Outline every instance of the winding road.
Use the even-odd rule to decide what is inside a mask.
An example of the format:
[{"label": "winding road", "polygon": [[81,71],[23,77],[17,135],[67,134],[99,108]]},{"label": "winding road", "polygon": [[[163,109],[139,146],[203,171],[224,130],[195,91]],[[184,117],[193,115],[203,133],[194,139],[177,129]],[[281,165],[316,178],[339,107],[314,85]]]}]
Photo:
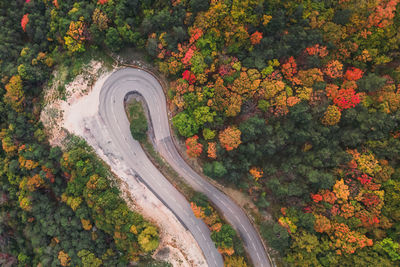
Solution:
[{"label": "winding road", "polygon": [[186,181],[191,186],[197,191],[204,193],[219,209],[228,222],[238,231],[255,267],[267,267],[271,265],[258,234],[243,211],[228,197],[195,172],[181,157],[172,141],[168,121],[165,95],[160,84],[155,77],[145,71],[126,67],[115,72],[105,81],[100,93],[99,110],[103,125],[97,125],[99,129],[107,129],[111,139],[106,142],[109,151],[118,150],[118,154],[122,156],[121,160],[126,162],[134,175],[142,180],[175,215],[192,234],[202,250],[209,266],[223,267],[223,261],[210,237],[210,232],[205,224],[195,217],[188,202],[169,182],[152,163],[148,158],[137,141],[132,138],[130,131],[129,122],[125,113],[123,102],[126,95],[132,92],[136,92],[142,95],[146,102],[148,107],[154,132],[155,148],[161,155]]}]

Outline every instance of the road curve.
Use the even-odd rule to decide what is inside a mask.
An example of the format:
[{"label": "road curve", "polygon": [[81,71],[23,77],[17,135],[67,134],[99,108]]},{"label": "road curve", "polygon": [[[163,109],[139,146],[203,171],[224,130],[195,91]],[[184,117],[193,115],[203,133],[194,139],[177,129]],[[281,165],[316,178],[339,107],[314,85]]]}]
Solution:
[{"label": "road curve", "polygon": [[99,107],[99,112],[105,127],[110,132],[111,140],[109,140],[114,149],[118,149],[124,160],[129,166],[146,184],[171,210],[192,234],[198,243],[206,258],[208,266],[223,266],[222,258],[216,249],[210,237],[210,233],[206,225],[195,217],[187,201],[168,181],[149,160],[138,142],[131,137],[128,120],[126,116],[123,104],[124,98],[128,93],[135,92],[141,94],[147,103],[154,132],[156,148],[168,163],[197,191],[204,193],[219,209],[228,222],[238,231],[244,242],[245,247],[255,267],[267,267],[271,265],[258,234],[243,211],[228,197],[205,180],[190,167],[181,157],[172,141],[169,128],[165,96],[161,86],[155,77],[145,71],[131,68],[126,68],[114,72],[105,82],[100,92]]}]

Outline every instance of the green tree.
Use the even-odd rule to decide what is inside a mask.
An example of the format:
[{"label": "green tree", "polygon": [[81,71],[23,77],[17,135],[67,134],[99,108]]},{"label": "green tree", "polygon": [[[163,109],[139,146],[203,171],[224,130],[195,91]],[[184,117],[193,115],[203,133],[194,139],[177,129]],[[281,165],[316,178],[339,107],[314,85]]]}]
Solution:
[{"label": "green tree", "polygon": [[265,222],[263,223],[262,223],[260,228],[261,236],[267,240],[267,241],[270,246],[283,254],[289,248],[290,244],[290,237],[286,229],[274,222]]},{"label": "green tree", "polygon": [[227,172],[226,168],[224,166],[221,162],[217,161],[213,161],[212,163],[206,163],[203,168],[203,171],[205,175],[215,178],[220,178],[224,176]]},{"label": "green tree", "polygon": [[210,107],[206,106],[201,106],[203,107],[199,107],[194,110],[193,115],[195,120],[198,125],[202,125],[207,122],[209,123],[213,122],[214,116],[216,116],[216,112],[215,111],[211,112],[210,109]]},{"label": "green tree", "polygon": [[203,131],[203,136],[205,140],[209,140],[214,139],[216,135],[215,131],[208,128],[204,128]]},{"label": "green tree", "polygon": [[195,119],[187,114],[186,112],[181,112],[176,115],[176,116],[172,118],[173,125],[178,129],[179,134],[185,137],[189,137],[194,135],[198,132],[199,128],[199,126]]},{"label": "green tree", "polygon": [[357,81],[357,85],[358,85],[360,91],[369,92],[374,92],[378,90],[383,86],[385,85],[386,81],[386,79],[379,76],[374,73],[369,73]]},{"label": "green tree", "polygon": [[212,239],[215,243],[217,247],[225,248],[229,248],[233,247],[233,240],[236,234],[235,230],[229,225],[227,224],[223,224],[219,232],[212,232],[211,237]]},{"label": "green tree", "polygon": [[118,51],[122,48],[123,42],[120,36],[118,30],[113,27],[111,27],[107,29],[105,43],[112,51]]},{"label": "green tree", "polygon": [[382,253],[387,253],[387,254],[393,262],[399,261],[400,259],[400,247],[399,243],[395,242],[390,238],[386,238],[381,241],[375,244],[374,249],[375,250]]},{"label": "green tree", "polygon": [[91,252],[87,250],[82,250],[77,253],[77,254],[81,259],[83,267],[98,267],[102,265],[103,264],[102,260],[98,258]]}]

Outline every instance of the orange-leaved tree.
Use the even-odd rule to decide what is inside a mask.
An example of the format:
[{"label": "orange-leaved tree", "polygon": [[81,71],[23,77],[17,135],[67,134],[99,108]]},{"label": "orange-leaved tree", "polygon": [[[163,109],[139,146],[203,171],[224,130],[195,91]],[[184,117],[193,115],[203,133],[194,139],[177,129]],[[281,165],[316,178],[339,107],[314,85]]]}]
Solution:
[{"label": "orange-leaved tree", "polygon": [[224,130],[220,132],[219,137],[220,142],[223,147],[228,151],[232,150],[238,147],[241,143],[241,138],[240,140],[241,132],[237,127],[233,126],[229,126]]},{"label": "orange-leaved tree", "polygon": [[261,33],[257,31],[253,33],[250,37],[250,41],[252,45],[259,44],[261,41],[262,37],[262,33]]},{"label": "orange-leaved tree", "polygon": [[326,75],[333,79],[339,78],[343,76],[343,64],[341,63],[337,60],[333,60],[329,62],[328,63],[326,66],[324,71]]},{"label": "orange-leaved tree", "polygon": [[217,157],[216,150],[216,143],[214,142],[209,142],[208,145],[207,153],[209,158],[215,159]]}]

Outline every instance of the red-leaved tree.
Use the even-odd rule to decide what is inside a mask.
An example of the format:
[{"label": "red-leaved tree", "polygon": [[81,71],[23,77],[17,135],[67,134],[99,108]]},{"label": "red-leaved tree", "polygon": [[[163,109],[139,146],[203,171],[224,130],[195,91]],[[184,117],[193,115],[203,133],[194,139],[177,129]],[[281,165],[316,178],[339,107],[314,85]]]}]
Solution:
[{"label": "red-leaved tree", "polygon": [[187,81],[190,83],[188,84],[193,84],[196,80],[196,78],[194,74],[188,70],[185,70],[182,74],[182,78]]},{"label": "red-leaved tree", "polygon": [[364,73],[362,70],[354,67],[350,67],[352,68],[348,68],[344,76],[346,80],[351,80],[356,81],[362,78],[362,77]]},{"label": "red-leaved tree", "polygon": [[28,15],[30,14],[26,14],[22,17],[21,22],[21,26],[24,32],[26,31],[26,26],[29,21]]},{"label": "red-leaved tree", "polygon": [[358,93],[357,94],[353,88],[348,88],[350,89],[341,89],[339,90],[337,95],[333,100],[333,101],[337,106],[343,110],[343,109],[347,109],[355,107],[356,105],[360,103],[360,96]]},{"label": "red-leaved tree", "polygon": [[197,157],[201,154],[203,149],[203,145],[199,143],[198,142],[198,136],[197,135],[187,138],[186,143],[187,153],[189,157],[193,157],[193,158]]}]

